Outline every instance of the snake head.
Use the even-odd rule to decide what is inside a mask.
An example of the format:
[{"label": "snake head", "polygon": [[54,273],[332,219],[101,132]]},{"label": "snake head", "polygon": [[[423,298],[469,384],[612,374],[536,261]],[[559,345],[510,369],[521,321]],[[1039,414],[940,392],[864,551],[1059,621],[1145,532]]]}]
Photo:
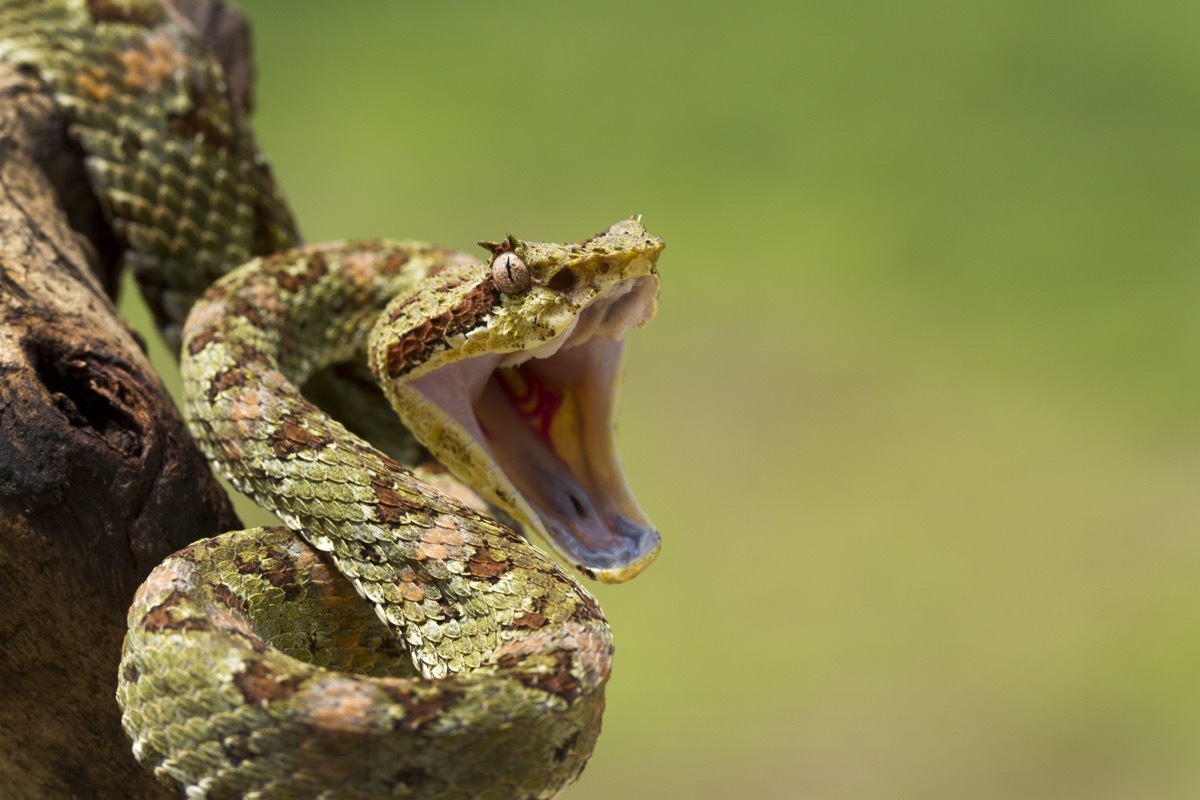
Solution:
[{"label": "snake head", "polygon": [[[657,310],[659,283],[656,262],[665,244],[645,231],[639,218],[631,217],[580,243],[561,244],[525,241],[512,236],[498,242],[480,243],[493,254],[487,267],[437,275],[443,290],[421,285],[412,297],[398,298],[380,323],[390,327],[389,335],[372,337],[390,344],[373,348],[372,364],[406,425],[450,470],[543,539],[584,574],[604,582],[624,582],[642,571],[657,555],[661,539],[635,499],[622,470],[615,439],[616,402],[625,334],[649,321]],[[444,335],[445,346],[425,346],[433,320]],[[435,307],[423,307],[413,296],[435,297]]]}]

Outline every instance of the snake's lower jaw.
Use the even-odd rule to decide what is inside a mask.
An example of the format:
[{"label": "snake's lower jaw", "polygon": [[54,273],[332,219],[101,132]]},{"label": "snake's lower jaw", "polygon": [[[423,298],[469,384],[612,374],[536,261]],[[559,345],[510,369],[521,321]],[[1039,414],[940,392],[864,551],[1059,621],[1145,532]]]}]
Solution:
[{"label": "snake's lower jaw", "polygon": [[[615,417],[623,341],[594,335],[576,347],[565,346],[551,358],[526,361],[518,367],[500,369],[491,383],[513,398],[512,385],[525,387],[521,399],[540,394],[544,397],[533,405],[553,404],[554,412],[532,424],[506,425],[507,441],[492,440],[498,462],[519,493],[518,516],[582,573],[603,583],[619,583],[633,578],[653,562],[662,544],[658,533],[637,502],[622,469],[616,440]],[[494,401],[487,406],[489,416],[505,406]],[[529,403],[511,402],[506,405],[519,411]]]},{"label": "snake's lower jaw", "polygon": [[[625,537],[623,552],[615,550],[607,550],[587,554],[587,558],[576,558],[573,562],[575,567],[585,575],[602,583],[613,584],[625,582],[637,576],[655,560],[661,547],[661,539],[657,531],[648,523],[634,522],[623,518],[618,520],[621,535]],[[557,545],[553,537],[548,537],[552,545]]]}]

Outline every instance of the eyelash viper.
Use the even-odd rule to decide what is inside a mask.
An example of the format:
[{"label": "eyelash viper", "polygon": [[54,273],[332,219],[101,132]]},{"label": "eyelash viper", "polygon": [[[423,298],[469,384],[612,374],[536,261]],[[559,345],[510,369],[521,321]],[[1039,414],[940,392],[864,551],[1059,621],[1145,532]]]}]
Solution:
[{"label": "eyelash viper", "polygon": [[[629,218],[578,244],[487,241],[488,261],[420,242],[362,242],[301,246],[296,227],[217,65],[173,7],[150,0],[0,0],[0,59],[41,76],[64,110],[98,200],[166,338],[180,350],[189,426],[218,470],[281,518],[288,527],[252,529],[198,542],[164,561],[143,584],[131,608],[117,695],[136,758],[191,797],[551,797],[580,774],[599,734],[612,651],[611,633],[595,600],[559,566],[458,489],[461,480],[591,578],[612,582],[630,579],[654,560],[660,541],[624,481],[614,444],[615,395],[625,332],[650,320],[657,308],[659,239]],[[304,398],[297,387],[315,372],[363,353],[403,422],[455,477],[411,470],[368,444]]]}]

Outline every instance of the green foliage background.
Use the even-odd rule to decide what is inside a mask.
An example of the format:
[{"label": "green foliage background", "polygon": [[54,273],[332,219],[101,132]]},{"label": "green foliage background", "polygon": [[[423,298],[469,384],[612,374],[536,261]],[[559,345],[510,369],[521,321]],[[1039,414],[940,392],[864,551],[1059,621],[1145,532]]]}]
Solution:
[{"label": "green foliage background", "polygon": [[1189,798],[1200,796],[1200,164],[1200,7],[1193,2],[807,2],[488,2],[424,3],[243,0],[256,26],[260,135],[309,238],[418,237],[464,247],[511,232],[532,238],[577,239],[635,211],[666,241],[660,319],[632,337],[622,415],[623,452],[634,487],[667,542],[658,564],[629,586],[597,587],[619,644],[604,736],[591,766],[567,797],[774,798]]}]

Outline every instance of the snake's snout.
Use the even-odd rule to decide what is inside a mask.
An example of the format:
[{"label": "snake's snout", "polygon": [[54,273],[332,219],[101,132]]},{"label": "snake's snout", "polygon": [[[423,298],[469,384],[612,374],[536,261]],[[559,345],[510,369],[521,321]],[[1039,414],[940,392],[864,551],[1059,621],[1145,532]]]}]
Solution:
[{"label": "snake's snout", "polygon": [[[637,576],[655,560],[661,547],[661,538],[655,528],[646,521],[634,520],[618,513],[609,521],[608,529],[611,533],[603,547],[589,551],[576,561],[575,566],[583,575],[601,582],[612,584],[625,582]],[[560,531],[559,536],[565,535]]]}]

